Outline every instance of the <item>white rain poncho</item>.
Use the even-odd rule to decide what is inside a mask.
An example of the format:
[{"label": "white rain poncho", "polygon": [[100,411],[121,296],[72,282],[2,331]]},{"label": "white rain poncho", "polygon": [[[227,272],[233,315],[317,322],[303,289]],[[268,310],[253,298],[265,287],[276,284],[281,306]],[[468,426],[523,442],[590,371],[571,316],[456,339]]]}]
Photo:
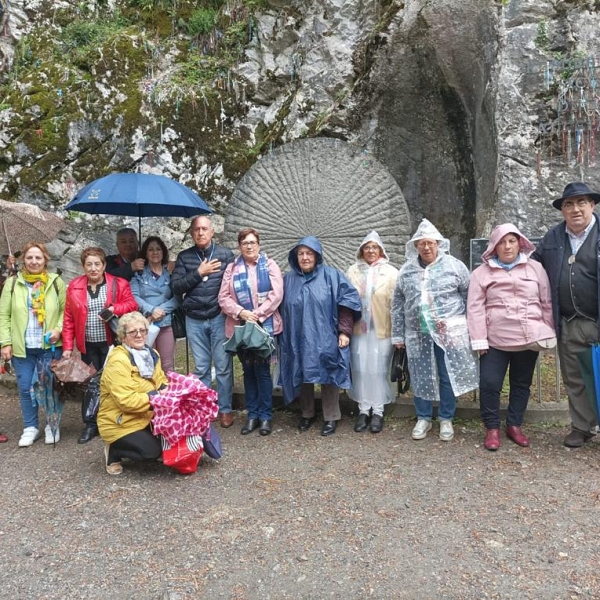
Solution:
[{"label": "white rain poncho", "polygon": [[[357,262],[348,269],[347,277],[359,292],[362,305],[362,315],[355,327],[351,342],[352,389],[348,391],[351,398],[359,403],[359,412],[367,415],[372,408],[374,414],[383,415],[384,404],[392,402],[395,396],[389,376],[389,369],[392,350],[390,312],[398,271],[388,263],[388,258],[381,240],[376,231],[372,231],[363,240],[357,251]],[[382,249],[383,255],[370,266],[361,256],[361,248],[370,242],[374,242]]]},{"label": "white rain poncho", "polygon": [[[465,314],[470,273],[463,263],[449,254],[450,243],[428,220],[423,219],[416,232],[406,246],[406,262],[400,270],[392,304],[392,343],[405,343],[414,395],[428,401],[439,401],[439,387],[433,342],[445,350],[445,362],[454,394],[461,395],[479,387],[476,358],[470,347],[470,342]],[[422,239],[432,239],[438,241],[438,255],[433,263],[423,267],[419,259],[415,242]]]}]

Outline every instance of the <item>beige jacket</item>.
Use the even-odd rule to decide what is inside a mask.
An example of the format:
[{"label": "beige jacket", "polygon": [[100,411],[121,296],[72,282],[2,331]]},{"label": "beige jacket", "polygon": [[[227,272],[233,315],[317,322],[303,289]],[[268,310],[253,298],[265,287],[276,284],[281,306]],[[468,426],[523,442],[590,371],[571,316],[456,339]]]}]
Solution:
[{"label": "beige jacket", "polygon": [[[367,308],[370,300],[370,310],[378,339],[391,338],[391,305],[397,280],[398,270],[387,262],[387,255],[378,234],[374,231],[365,237],[357,252],[357,262],[347,270],[347,276],[351,283],[355,286],[359,293],[363,307],[363,319],[368,313]],[[384,259],[372,268],[361,258],[361,248],[370,241],[377,243],[382,248]],[[355,324],[354,335],[359,335],[364,332],[364,323],[362,319]],[[366,290],[369,270],[373,271],[373,285],[370,290]]]}]

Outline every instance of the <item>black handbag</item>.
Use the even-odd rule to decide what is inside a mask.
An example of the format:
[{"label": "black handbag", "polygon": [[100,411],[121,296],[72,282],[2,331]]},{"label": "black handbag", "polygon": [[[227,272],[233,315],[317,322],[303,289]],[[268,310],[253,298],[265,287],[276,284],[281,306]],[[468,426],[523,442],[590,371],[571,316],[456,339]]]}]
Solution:
[{"label": "black handbag", "polygon": [[400,394],[405,394],[410,388],[410,374],[408,368],[408,362],[405,348],[395,348],[392,358],[391,363],[390,378],[392,382],[397,382],[398,392]]},{"label": "black handbag", "polygon": [[171,314],[171,324],[173,332],[175,339],[187,338],[186,328],[185,313],[184,309],[180,306],[174,310]]}]

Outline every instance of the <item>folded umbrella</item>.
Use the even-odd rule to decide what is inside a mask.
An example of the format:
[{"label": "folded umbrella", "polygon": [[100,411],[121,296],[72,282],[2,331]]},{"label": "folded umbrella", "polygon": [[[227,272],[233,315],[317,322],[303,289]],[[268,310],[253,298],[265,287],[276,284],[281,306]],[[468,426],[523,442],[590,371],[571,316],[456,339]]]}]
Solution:
[{"label": "folded umbrella", "polygon": [[[598,400],[598,381],[600,377],[600,364],[598,356],[598,344],[590,347],[577,355],[580,370],[590,405],[596,413],[597,417],[599,413]],[[596,355],[594,357],[594,348]]]},{"label": "folded umbrella", "polygon": [[275,350],[275,343],[273,337],[258,323],[248,321],[243,325],[235,326],[233,336],[223,344],[226,352],[234,354],[242,350],[252,350],[259,358],[268,358]]},{"label": "folded umbrella", "polygon": [[33,380],[33,399],[36,405],[43,408],[46,418],[47,425],[49,426],[54,439],[56,440],[64,405],[54,384],[54,375],[51,368],[51,364],[53,360],[51,357],[38,357],[36,364],[36,368]]},{"label": "folded umbrella", "polygon": [[162,435],[172,447],[181,439],[188,436],[203,436],[218,413],[217,392],[207,387],[193,375],[184,375],[174,372],[167,372],[168,384],[167,388],[152,396],[150,400],[154,413],[152,424],[154,433]]}]

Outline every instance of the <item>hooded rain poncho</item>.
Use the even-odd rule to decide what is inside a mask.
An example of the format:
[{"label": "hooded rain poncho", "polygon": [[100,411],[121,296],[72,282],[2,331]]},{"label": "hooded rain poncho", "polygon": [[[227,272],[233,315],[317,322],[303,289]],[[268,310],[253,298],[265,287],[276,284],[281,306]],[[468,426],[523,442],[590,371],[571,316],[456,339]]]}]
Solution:
[{"label": "hooded rain poncho", "polygon": [[[360,412],[367,415],[372,408],[374,414],[383,415],[384,404],[392,402],[395,396],[389,376],[390,362],[393,347],[391,343],[391,325],[390,310],[398,273],[397,269],[390,265],[383,243],[376,231],[372,231],[363,240],[356,254],[357,260],[347,271],[348,278],[358,291],[362,302],[362,317],[356,324],[351,343],[352,388],[349,392],[350,397],[358,402]],[[382,255],[375,262],[369,265],[361,254],[361,249],[369,242],[375,243],[382,249]]]},{"label": "hooded rain poncho", "polygon": [[[478,376],[476,359],[471,349],[465,314],[469,281],[469,271],[463,263],[449,254],[450,243],[427,219],[423,219],[416,232],[406,245],[406,262],[400,270],[392,304],[392,343],[405,343],[414,395],[428,401],[439,401],[439,389],[436,363],[434,355],[434,342],[445,351],[445,361],[453,391],[458,396],[478,388]],[[425,266],[421,264],[415,242],[422,239],[432,239],[438,241],[438,253],[434,262]]]},{"label": "hooded rain poncho", "polygon": [[[283,321],[283,331],[280,342],[281,357],[280,366],[280,379],[286,404],[292,402],[299,394],[302,383],[330,384],[340,388],[351,388],[349,347],[338,348],[338,308],[343,305],[353,311],[356,320],[360,319],[361,309],[360,298],[357,291],[343,274],[333,268],[323,264],[321,243],[314,236],[304,237],[290,252],[288,259],[291,270],[284,275],[284,299],[280,308]],[[297,252],[298,246],[305,246],[317,253],[317,265],[311,273],[304,274],[298,265]]]}]

